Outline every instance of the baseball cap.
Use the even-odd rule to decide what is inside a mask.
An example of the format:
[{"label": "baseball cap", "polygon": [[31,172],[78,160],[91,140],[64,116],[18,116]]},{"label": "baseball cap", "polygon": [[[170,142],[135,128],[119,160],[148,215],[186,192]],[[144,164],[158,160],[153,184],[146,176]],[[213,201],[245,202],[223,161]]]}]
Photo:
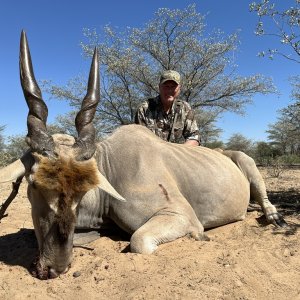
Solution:
[{"label": "baseball cap", "polygon": [[160,84],[162,84],[167,81],[173,81],[177,83],[178,84],[180,84],[180,75],[177,71],[171,70],[168,70],[164,71],[161,75],[160,80]]}]

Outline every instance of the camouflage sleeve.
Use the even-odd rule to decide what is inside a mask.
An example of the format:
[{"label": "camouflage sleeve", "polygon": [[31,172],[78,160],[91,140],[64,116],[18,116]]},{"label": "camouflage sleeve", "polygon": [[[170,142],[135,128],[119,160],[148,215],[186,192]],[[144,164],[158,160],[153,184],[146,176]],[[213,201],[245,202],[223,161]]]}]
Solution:
[{"label": "camouflage sleeve", "polygon": [[134,123],[137,124],[141,125],[146,126],[146,120],[145,115],[144,104],[143,104],[139,106],[136,112],[135,116]]},{"label": "camouflage sleeve", "polygon": [[184,134],[183,134],[186,140],[197,140],[200,146],[201,142],[200,134],[196,119],[195,118],[195,114],[194,112],[188,104],[187,103],[186,110],[186,117],[184,130]]}]

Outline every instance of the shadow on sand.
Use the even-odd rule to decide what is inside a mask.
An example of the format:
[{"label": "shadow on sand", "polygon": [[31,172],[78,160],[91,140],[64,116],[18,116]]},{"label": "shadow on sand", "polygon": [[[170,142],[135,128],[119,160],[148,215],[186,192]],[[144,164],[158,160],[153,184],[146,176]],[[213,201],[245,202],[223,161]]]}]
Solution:
[{"label": "shadow on sand", "polygon": [[291,190],[287,191],[278,191],[274,192],[272,191],[268,192],[268,196],[273,205],[275,205],[280,213],[284,216],[294,216],[299,217],[300,211],[300,195],[299,191],[294,190]]},{"label": "shadow on sand", "polygon": [[[287,191],[275,191],[277,192],[272,191],[268,192],[268,197],[272,204],[276,206],[277,210],[285,220],[288,225],[288,227],[283,228],[274,226],[273,230],[273,234],[293,235],[300,229],[300,196],[299,191],[293,190]],[[261,227],[264,227],[268,225],[268,223],[264,215],[263,215],[256,219]],[[248,211],[254,210],[261,211],[260,206],[252,203],[252,205]],[[288,220],[289,217],[293,217],[293,219],[299,220],[297,223]]]},{"label": "shadow on sand", "polygon": [[34,231],[33,229],[20,229],[18,232],[0,236],[0,261],[8,265],[12,265],[13,266],[18,265],[23,267],[29,270],[30,265],[34,258],[37,252],[38,247]]},{"label": "shadow on sand", "polygon": [[[35,258],[38,251],[38,246],[35,234],[33,229],[29,229],[23,228],[17,232],[0,236],[0,261],[7,265],[16,266],[21,266],[30,271],[31,264]],[[99,230],[99,238],[104,236],[109,238],[115,241],[129,241],[130,236],[117,228],[113,227],[110,229]],[[125,249],[121,252],[128,252],[128,249]],[[88,244],[87,247],[83,246],[79,246],[77,247],[88,248]]]}]

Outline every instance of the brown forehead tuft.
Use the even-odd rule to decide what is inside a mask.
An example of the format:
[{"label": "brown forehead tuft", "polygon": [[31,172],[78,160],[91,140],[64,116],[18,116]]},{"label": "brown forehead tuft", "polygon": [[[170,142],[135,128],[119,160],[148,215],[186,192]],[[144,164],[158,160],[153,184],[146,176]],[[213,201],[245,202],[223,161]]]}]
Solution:
[{"label": "brown forehead tuft", "polygon": [[72,158],[64,157],[60,157],[55,160],[51,160],[45,157],[39,156],[39,162],[37,171],[35,174],[35,183],[36,185],[49,190],[54,190],[58,192],[70,195],[71,194],[81,192],[86,192],[91,189],[95,188],[100,183],[99,177],[99,173],[95,159],[91,159],[86,161],[77,161]]}]

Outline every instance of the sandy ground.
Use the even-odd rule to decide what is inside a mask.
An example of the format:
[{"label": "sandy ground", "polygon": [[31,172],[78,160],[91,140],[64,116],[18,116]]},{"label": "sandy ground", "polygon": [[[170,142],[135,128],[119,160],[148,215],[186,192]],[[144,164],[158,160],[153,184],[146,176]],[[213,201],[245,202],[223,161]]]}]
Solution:
[{"label": "sandy ground", "polygon": [[[75,247],[72,266],[68,273],[53,280],[42,281],[34,278],[29,274],[28,268],[35,255],[37,247],[30,214],[30,205],[26,197],[26,184],[22,183],[19,194],[8,209],[8,216],[0,223],[0,299],[167,299],[241,299],[300,299],[300,176],[300,170],[287,170],[278,178],[271,178],[266,170],[262,169],[270,198],[291,225],[289,230],[276,229],[273,225],[266,225],[260,211],[249,212],[246,220],[207,231],[210,241],[200,242],[185,238],[163,245],[152,255],[141,255],[128,252],[129,238],[117,231],[106,233],[99,239],[89,244],[85,248]],[[1,203],[10,194],[11,184],[1,184],[0,189]]]}]

